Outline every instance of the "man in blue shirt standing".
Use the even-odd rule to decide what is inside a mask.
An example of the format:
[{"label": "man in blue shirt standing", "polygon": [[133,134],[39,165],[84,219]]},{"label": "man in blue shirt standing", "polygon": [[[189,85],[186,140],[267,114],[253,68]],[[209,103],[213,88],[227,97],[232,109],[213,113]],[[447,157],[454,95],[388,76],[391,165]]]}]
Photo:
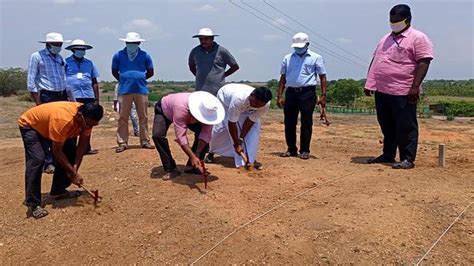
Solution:
[{"label": "man in blue shirt standing", "polygon": [[[41,43],[45,43],[45,48],[32,54],[29,59],[27,81],[27,88],[33,101],[38,105],[45,103],[57,101],[67,101],[68,97],[66,91],[66,83],[65,64],[63,59],[59,53],[64,42],[70,42],[70,40],[64,40],[62,34],[58,33],[52,32],[46,35],[46,40],[38,41]],[[45,154],[44,173],[53,174],[55,169],[51,152],[51,143],[44,141],[42,143]]]},{"label": "man in blue shirt standing", "polygon": [[[316,91],[317,75],[320,77],[322,94],[318,102],[324,107],[326,104],[326,93],[327,89],[326,72],[323,59],[320,55],[309,50],[309,38],[307,34],[299,32],[293,36],[292,45],[294,52],[289,54],[284,57],[281,67],[281,74],[277,98],[277,103],[280,108],[284,108],[285,137],[288,148],[286,152],[280,155],[283,157],[298,157],[298,150],[296,144],[296,129],[298,116],[301,112],[300,146],[299,157],[302,159],[309,159],[310,155],[310,145],[312,133],[313,114],[317,101]],[[285,100],[282,96],[286,87]]]},{"label": "man in blue shirt standing", "polygon": [[125,38],[119,39],[126,42],[126,47],[115,54],[112,61],[112,75],[119,81],[118,98],[120,106],[120,117],[118,122],[117,137],[118,146],[116,150],[117,154],[124,151],[128,148],[128,140],[129,134],[128,125],[128,121],[133,103],[135,103],[139,119],[139,125],[140,143],[142,148],[150,149],[154,149],[154,146],[150,144],[150,139],[148,135],[148,119],[147,115],[148,97],[149,92],[146,80],[154,75],[154,69],[151,57],[148,53],[139,48],[140,43],[144,41],[137,32],[128,32]]},{"label": "man in blue shirt standing", "polygon": [[[99,101],[99,85],[97,80],[98,72],[92,61],[84,57],[86,53],[86,50],[92,49],[92,46],[87,44],[82,40],[77,39],[64,49],[69,50],[73,53],[70,57],[66,58],[66,78],[69,98],[72,100],[83,103],[94,103]],[[99,151],[93,148],[92,150],[89,142],[88,146],[88,150],[87,154],[95,154]]]}]

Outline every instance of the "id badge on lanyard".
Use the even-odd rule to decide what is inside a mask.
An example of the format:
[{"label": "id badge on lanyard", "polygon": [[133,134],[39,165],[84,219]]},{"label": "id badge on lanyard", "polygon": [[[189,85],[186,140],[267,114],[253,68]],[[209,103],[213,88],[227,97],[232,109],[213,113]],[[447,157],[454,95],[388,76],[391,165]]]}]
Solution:
[{"label": "id badge on lanyard", "polygon": [[77,79],[81,79],[79,80],[83,79],[83,73],[79,73],[81,72],[77,73]]}]

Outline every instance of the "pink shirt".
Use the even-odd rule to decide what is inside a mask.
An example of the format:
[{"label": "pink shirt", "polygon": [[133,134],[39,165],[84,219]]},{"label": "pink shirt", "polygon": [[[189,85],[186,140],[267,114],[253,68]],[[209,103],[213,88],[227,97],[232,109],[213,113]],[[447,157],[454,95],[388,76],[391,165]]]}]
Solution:
[{"label": "pink shirt", "polygon": [[374,53],[374,58],[371,66],[368,72],[365,88],[369,90],[376,91],[391,95],[407,95],[412,85],[415,75],[415,70],[417,65],[417,61],[424,58],[433,58],[433,45],[427,36],[423,33],[411,27],[404,32],[396,36],[391,33],[384,36],[379,43]]},{"label": "pink shirt", "polygon": [[[166,118],[173,122],[175,128],[176,142],[180,145],[188,145],[187,132],[188,125],[193,124],[199,122],[191,115],[188,104],[188,100],[191,93],[175,93],[166,96],[162,98],[161,103],[162,111]],[[203,124],[201,132],[198,138],[208,143],[210,142],[212,130],[212,126]]]}]

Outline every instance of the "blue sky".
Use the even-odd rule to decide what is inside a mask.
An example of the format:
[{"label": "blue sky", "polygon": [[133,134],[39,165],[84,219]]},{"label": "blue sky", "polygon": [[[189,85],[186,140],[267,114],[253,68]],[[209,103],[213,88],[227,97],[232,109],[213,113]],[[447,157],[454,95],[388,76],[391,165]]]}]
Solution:
[{"label": "blue sky", "polygon": [[[365,78],[368,63],[379,39],[389,31],[388,14],[391,7],[401,2],[380,0],[344,1],[290,1],[266,0],[271,4],[306,27],[301,26],[273,9],[261,0],[232,0],[237,4],[266,19],[263,15],[250,8],[245,3],[269,16],[271,20],[266,23],[227,1],[157,0],[137,0],[133,1],[113,0],[0,0],[0,67],[26,67],[30,53],[45,47],[37,41],[45,38],[46,33],[53,31],[62,33],[66,39],[83,39],[95,47],[86,56],[94,61],[98,67],[102,80],[112,80],[110,69],[112,55],[125,46],[119,39],[129,31],[138,31],[147,41],[140,47],[150,53],[154,61],[156,74],[152,79],[177,80],[194,80],[186,65],[190,50],[199,43],[191,37],[202,27],[211,27],[219,36],[215,40],[229,50],[236,58],[242,69],[226,80],[241,80],[264,81],[279,77],[280,64],[284,55],[290,52],[291,35],[299,31],[307,32],[310,37],[312,49],[324,56],[329,79],[348,78]],[[428,75],[428,79],[463,79],[474,78],[473,62],[474,54],[474,20],[473,0],[458,1],[454,0],[435,1],[404,1],[412,7],[413,26],[427,34],[434,43],[435,57]],[[358,59],[338,48],[340,47],[362,59]],[[61,53],[65,57],[71,54],[64,49]]]}]

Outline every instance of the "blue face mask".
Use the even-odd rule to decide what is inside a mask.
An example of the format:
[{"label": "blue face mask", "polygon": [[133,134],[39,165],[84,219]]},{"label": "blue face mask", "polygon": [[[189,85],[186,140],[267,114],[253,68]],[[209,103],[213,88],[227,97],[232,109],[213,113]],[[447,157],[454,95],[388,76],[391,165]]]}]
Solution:
[{"label": "blue face mask", "polygon": [[138,53],[139,45],[140,44],[132,43],[126,43],[127,52],[128,56],[131,61],[134,60]]},{"label": "blue face mask", "polygon": [[85,50],[75,50],[74,53],[73,53],[76,58],[82,58],[84,57],[86,53]]},{"label": "blue face mask", "polygon": [[49,50],[52,54],[56,55],[60,53],[61,49],[61,46],[58,46],[50,45]]},{"label": "blue face mask", "polygon": [[306,47],[300,48],[294,47],[295,52],[299,55],[302,55],[306,53],[308,48]]}]

